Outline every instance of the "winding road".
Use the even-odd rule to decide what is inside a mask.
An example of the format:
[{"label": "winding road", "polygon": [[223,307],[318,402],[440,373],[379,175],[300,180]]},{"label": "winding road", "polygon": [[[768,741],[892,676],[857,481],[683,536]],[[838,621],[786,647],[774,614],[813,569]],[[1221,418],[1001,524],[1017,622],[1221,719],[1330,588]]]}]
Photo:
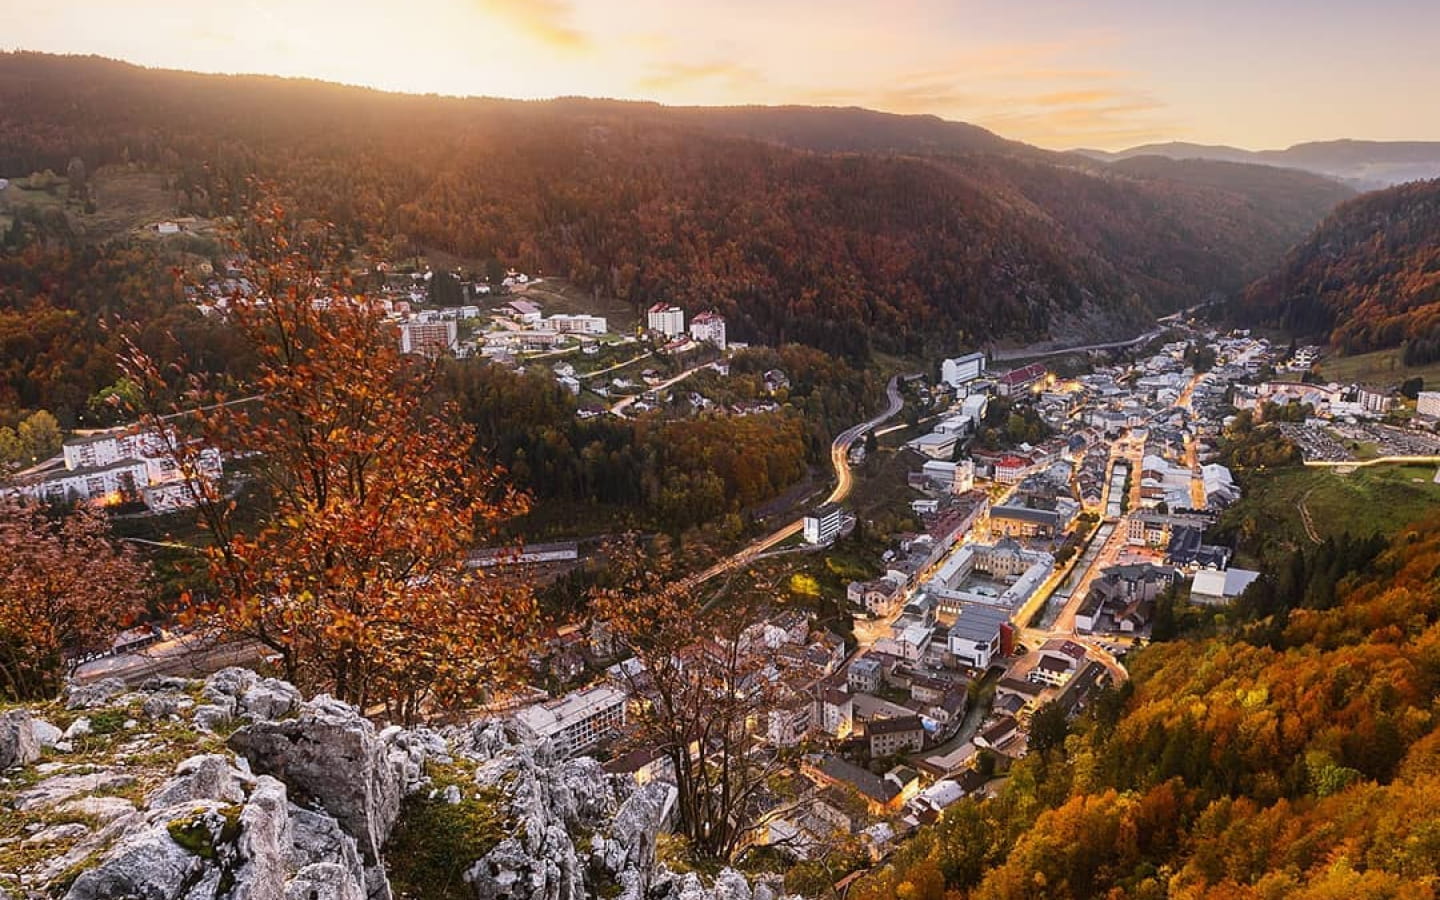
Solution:
[{"label": "winding road", "polygon": [[[867,431],[897,415],[904,405],[899,386],[901,376],[892,376],[887,385],[888,406],[884,411],[871,419],[851,427],[842,432],[832,441],[831,460],[837,483],[825,502],[830,503],[843,502],[853,490],[854,480],[848,460],[849,451],[856,439]],[[685,579],[683,583],[685,587],[692,588],[722,574],[748,564],[759,555],[799,533],[803,530],[803,519],[797,519],[769,535],[759,539],[738,552]]]}]

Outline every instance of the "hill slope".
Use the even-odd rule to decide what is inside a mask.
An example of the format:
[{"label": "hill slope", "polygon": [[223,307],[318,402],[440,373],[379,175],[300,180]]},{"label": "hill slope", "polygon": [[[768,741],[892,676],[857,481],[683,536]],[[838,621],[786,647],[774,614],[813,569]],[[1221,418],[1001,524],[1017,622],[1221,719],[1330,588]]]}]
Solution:
[{"label": "hill slope", "polygon": [[1269,267],[1348,191],[1322,179],[1249,173],[1264,186],[1195,175],[1192,167],[1130,172],[1028,148],[968,125],[857,110],[787,109],[670,109],[649,104],[578,100],[533,102],[405,96],[305,81],[155,71],[99,59],[0,54],[0,177],[63,167],[76,155],[90,167],[130,163],[172,172],[177,208],[202,214],[233,213],[247,200],[251,174],[278,181],[305,213],[333,220],[377,253],[396,257],[431,250],[479,262],[492,257],[534,271],[564,274],[582,286],[642,305],[662,298],[727,314],[736,337],[768,342],[799,341],[860,359],[874,348],[932,354],[979,342],[1042,337],[1053,331],[1112,334],[1151,315],[1239,288]]},{"label": "hill slope", "polygon": [[1440,180],[1408,184],[1356,198],[1335,210],[1306,241],[1294,249],[1277,270],[1246,289],[1240,315],[1254,321],[1278,325],[1300,334],[1325,335],[1336,348],[1356,353],[1408,345],[1405,362],[1414,365],[1440,358]]}]

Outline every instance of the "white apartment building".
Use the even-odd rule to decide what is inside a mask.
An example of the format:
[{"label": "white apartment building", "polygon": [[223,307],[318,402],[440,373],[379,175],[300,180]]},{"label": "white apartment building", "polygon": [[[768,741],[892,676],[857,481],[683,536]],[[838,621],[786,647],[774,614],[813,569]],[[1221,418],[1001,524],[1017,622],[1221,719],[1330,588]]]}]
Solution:
[{"label": "white apartment building", "polygon": [[841,506],[828,502],[803,518],[804,541],[813,544],[821,544],[831,542],[839,535],[842,522]]},{"label": "white apartment building", "polygon": [[550,329],[561,334],[577,334],[598,335],[605,334],[608,330],[608,322],[605,317],[583,314],[556,314],[549,317],[546,322]]},{"label": "white apartment building", "polygon": [[[17,480],[11,485],[18,493],[36,500],[51,502],[88,502],[108,505],[136,499],[143,500],[152,511],[164,511],[192,505],[181,474],[165,453],[163,442],[148,430],[132,427],[94,434],[71,440],[61,447],[66,469]],[[223,473],[220,452],[208,447],[198,457],[201,478],[217,481]]]},{"label": "white apartment building", "polygon": [[413,354],[434,358],[454,351],[458,342],[458,332],[457,323],[453,320],[431,322],[411,321],[402,323],[400,327],[400,349],[402,353]]},{"label": "white apartment building", "polygon": [[549,738],[560,757],[571,757],[595,746],[602,738],[625,725],[626,694],[610,685],[596,685],[567,695],[562,698],[530,706],[515,714],[514,722],[522,732],[535,739]]},{"label": "white apartment building", "polygon": [[696,342],[708,342],[723,350],[727,347],[726,332],[726,323],[724,318],[713,311],[698,314],[692,321],[690,328],[690,335]]},{"label": "white apartment building", "polygon": [[1418,415],[1436,418],[1440,418],[1440,391],[1422,391],[1418,393],[1416,411]]},{"label": "white apartment building", "polygon": [[977,379],[983,375],[985,370],[985,357],[983,353],[977,352],[958,357],[943,360],[941,368],[941,380],[953,387],[959,387]]},{"label": "white apartment building", "polygon": [[649,308],[647,315],[647,326],[649,330],[663,334],[667,337],[674,338],[685,334],[685,316],[682,309],[674,305],[663,303],[658,303]]}]

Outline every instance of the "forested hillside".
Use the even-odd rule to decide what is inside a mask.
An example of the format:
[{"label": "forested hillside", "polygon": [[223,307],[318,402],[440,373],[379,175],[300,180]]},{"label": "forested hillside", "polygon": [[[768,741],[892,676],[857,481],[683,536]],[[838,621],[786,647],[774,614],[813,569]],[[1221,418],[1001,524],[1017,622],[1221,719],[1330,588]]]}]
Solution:
[{"label": "forested hillside", "polygon": [[992,802],[962,801],[849,892],[852,899],[906,898],[1248,898],[1433,897],[1440,878],[1440,730],[1434,703],[1440,683],[1440,599],[1435,576],[1440,560],[1440,521],[1432,520],[1384,540],[1340,540],[1303,555],[1251,588],[1232,611],[1188,616],[1196,636],[1150,646],[1132,666],[1133,681],[1100,697],[1067,737],[1053,732],[1037,741]]},{"label": "forested hillside", "polygon": [[557,275],[641,305],[663,297],[693,309],[714,306],[729,318],[734,337],[775,344],[796,341],[861,360],[872,350],[932,354],[981,341],[1040,338],[1052,330],[1104,332],[1239,286],[1263,271],[1346,191],[1330,182],[1287,175],[1258,189],[1240,182],[1201,184],[1186,171],[1133,173],[1015,145],[972,126],[846,110],[708,111],[593,101],[520,102],[404,96],[302,81],[151,71],[99,59],[10,54],[0,56],[0,177],[64,169],[77,157],[89,168],[130,164],[167,172],[178,211],[209,215],[236,212],[247,199],[247,176],[258,174],[279,182],[303,212],[335,222],[353,240],[389,257],[434,251],[477,262],[491,259]]},{"label": "forested hillside", "polygon": [[1440,359],[1440,179],[1403,185],[1359,197],[1336,209],[1274,272],[1248,287],[1237,315],[1254,321],[1276,325],[1298,334],[1326,337],[1337,350],[1356,353],[1405,346],[1404,361],[1413,366]]}]

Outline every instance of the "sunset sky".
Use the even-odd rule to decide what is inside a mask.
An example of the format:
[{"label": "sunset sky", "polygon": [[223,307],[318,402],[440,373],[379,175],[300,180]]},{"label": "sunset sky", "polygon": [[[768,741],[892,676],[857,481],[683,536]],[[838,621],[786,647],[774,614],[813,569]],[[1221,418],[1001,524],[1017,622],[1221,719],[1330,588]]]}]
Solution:
[{"label": "sunset sky", "polygon": [[1010,137],[1053,148],[1086,146],[1113,149],[1156,140],[1185,140],[1262,149],[1328,138],[1440,139],[1440,3],[1435,0],[1204,0],[828,0],[403,0],[10,0],[0,47],[102,55],[167,68],[305,76],[395,90],[528,98],[575,95],[646,99],[675,104],[787,103],[859,106],[970,121]]}]

